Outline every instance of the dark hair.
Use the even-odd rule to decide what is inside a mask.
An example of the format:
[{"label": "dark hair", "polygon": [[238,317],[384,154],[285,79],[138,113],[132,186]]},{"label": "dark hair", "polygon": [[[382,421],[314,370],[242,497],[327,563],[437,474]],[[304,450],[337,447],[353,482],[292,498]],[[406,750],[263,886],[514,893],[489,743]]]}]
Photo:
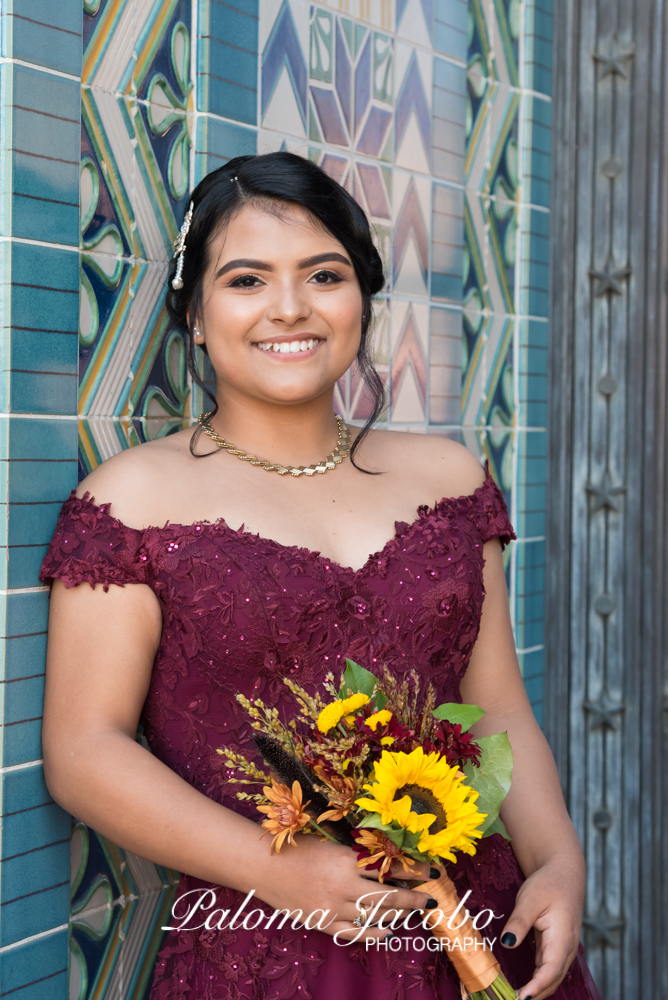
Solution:
[{"label": "dark hair", "polygon": [[[171,283],[177,263],[172,260],[166,305],[172,324],[188,333],[188,367],[193,380],[214,402],[213,415],[218,409],[211,387],[201,379],[196,359],[194,339],[188,321],[190,315],[193,327],[201,311],[203,296],[203,277],[207,267],[209,248],[223,223],[250,201],[287,202],[297,204],[312,214],[343,246],[351,258],[361,291],[363,304],[361,338],[356,363],[373,402],[371,413],[353,444],[350,457],[356,468],[355,453],[385,406],[385,387],[372,362],[369,347],[369,332],[372,315],[371,297],[382,290],[384,281],[382,261],[374,244],[366,215],[349,193],[310,160],[285,151],[261,155],[237,157],[210,173],[197,185],[192,194],[193,215],[185,246],[181,288],[173,289]],[[191,441],[191,452],[198,436],[199,426]]]}]

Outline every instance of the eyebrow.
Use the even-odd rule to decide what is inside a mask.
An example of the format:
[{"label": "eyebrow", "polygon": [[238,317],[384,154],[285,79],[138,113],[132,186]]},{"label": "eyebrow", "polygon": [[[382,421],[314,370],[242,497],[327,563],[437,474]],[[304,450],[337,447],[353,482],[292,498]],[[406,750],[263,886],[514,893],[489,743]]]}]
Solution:
[{"label": "eyebrow", "polygon": [[[243,258],[231,260],[217,271],[214,280],[222,276],[232,270],[240,268],[247,268],[251,270],[262,270],[271,272],[275,269],[270,263],[255,259]],[[300,261],[297,266],[300,270],[305,269],[330,261],[336,261],[348,266],[352,266],[348,258],[339,253],[332,251],[313,256]]]}]

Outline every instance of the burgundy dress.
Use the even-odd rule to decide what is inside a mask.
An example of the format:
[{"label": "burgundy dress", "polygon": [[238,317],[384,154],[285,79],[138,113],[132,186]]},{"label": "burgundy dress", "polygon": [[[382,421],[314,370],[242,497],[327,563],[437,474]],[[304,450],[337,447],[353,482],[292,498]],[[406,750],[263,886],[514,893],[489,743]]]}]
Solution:
[{"label": "burgundy dress", "polygon": [[[163,613],[163,632],[141,721],[152,752],[203,794],[258,821],[262,819],[252,805],[239,803],[226,781],[219,747],[249,749],[251,732],[234,695],[240,691],[287,712],[292,704],[282,678],[289,677],[311,690],[331,668],[336,675],[347,656],[373,671],[385,663],[399,676],[414,667],[437,687],[437,702],[461,702],[459,687],[477,637],[484,594],[482,574],[484,542],[498,535],[505,546],[514,535],[501,494],[487,469],[486,481],[471,495],[440,500],[433,508],[419,507],[414,523],[397,522],[395,535],[356,572],[318,554],[231,528],[223,520],[134,530],[110,515],[109,504],[97,506],[92,498],[71,496],[65,503],[40,577],[46,582],[60,577],[68,588],[79,584],[146,584],[155,592]],[[400,951],[366,950],[363,944],[343,948],[321,931],[292,930],[288,924],[284,929],[171,931],[156,964],[151,1000],[264,1000],[270,998],[397,1000],[461,1000],[460,985],[446,954],[419,949],[419,935],[400,930]],[[480,841],[475,857],[463,856],[447,866],[461,896],[470,888],[467,905],[472,914],[490,907],[498,916],[485,931],[510,983],[520,989],[534,974],[534,931],[513,951],[500,946],[498,938],[510,914],[523,877],[510,845],[497,833]],[[558,1000],[601,1000],[580,950],[554,997]],[[236,909],[245,894],[215,886],[218,907]],[[207,884],[183,874],[177,895]]]}]

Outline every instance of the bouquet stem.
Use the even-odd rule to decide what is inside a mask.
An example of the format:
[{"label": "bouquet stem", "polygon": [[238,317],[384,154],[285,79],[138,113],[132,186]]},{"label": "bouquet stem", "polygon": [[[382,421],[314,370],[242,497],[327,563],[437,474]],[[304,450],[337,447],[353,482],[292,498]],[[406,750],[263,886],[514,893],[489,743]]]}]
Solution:
[{"label": "bouquet stem", "polygon": [[455,887],[448,875],[442,874],[440,878],[424,882],[412,890],[427,893],[438,901],[438,908],[432,911],[426,921],[427,926],[439,940],[448,942],[447,949],[448,955],[464,987],[474,1000],[516,1000],[517,994],[503,974],[498,961],[491,950],[487,948],[479,931],[474,927],[470,915],[463,920],[459,912],[454,919],[454,928],[448,927],[448,921],[455,915],[460,903]]}]

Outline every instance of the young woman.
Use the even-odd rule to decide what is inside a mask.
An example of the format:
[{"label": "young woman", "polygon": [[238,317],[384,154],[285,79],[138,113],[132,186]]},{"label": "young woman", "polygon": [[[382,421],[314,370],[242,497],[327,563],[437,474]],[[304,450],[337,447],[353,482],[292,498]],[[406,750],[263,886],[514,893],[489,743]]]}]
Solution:
[{"label": "young woman", "polygon": [[[44,730],[44,767],[51,794],[63,807],[124,848],[183,873],[178,894],[209,887],[216,891],[216,907],[233,911],[251,890],[272,909],[330,910],[337,917],[326,930],[172,930],[159,957],[151,997],[155,1000],[311,997],[317,1000],[461,997],[458,981],[446,955],[406,946],[394,952],[365,944],[388,933],[371,926],[354,946],[356,900],[374,886],[375,873],[357,869],[354,851],[310,836],[272,856],[254,807],[237,801],[216,748],[248,748],[252,734],[234,696],[239,691],[285,710],[285,676],[310,688],[350,657],[372,670],[386,663],[399,677],[412,668],[436,685],[438,700],[477,703],[487,711],[473,734],[508,731],[515,759],[512,787],[501,813],[513,844],[494,834],[447,868],[472,912],[492,907],[496,917],[485,933],[520,999],[599,1000],[579,946],[584,880],[583,855],[564,803],[553,758],[530,708],[514,651],[501,549],[514,536],[501,495],[490,475],[466,449],[444,438],[347,428],[333,413],[334,385],[355,361],[379,413],[383,389],[368,357],[373,295],[383,288],[382,266],[364,214],[347,192],[306,159],[284,153],[235,158],[196,187],[167,301],[172,322],[189,334],[192,372],[197,350],[205,350],[215,373],[217,405],[198,434],[189,429],[123,452],[98,467],[66,502],[41,574],[52,586]],[[397,888],[391,906],[406,911],[429,904],[426,894]],[[327,470],[313,475],[278,474],[312,464]],[[238,460],[250,454],[269,458],[270,468]],[[152,753],[134,740],[140,719]],[[340,461],[324,464],[338,444]]]}]

